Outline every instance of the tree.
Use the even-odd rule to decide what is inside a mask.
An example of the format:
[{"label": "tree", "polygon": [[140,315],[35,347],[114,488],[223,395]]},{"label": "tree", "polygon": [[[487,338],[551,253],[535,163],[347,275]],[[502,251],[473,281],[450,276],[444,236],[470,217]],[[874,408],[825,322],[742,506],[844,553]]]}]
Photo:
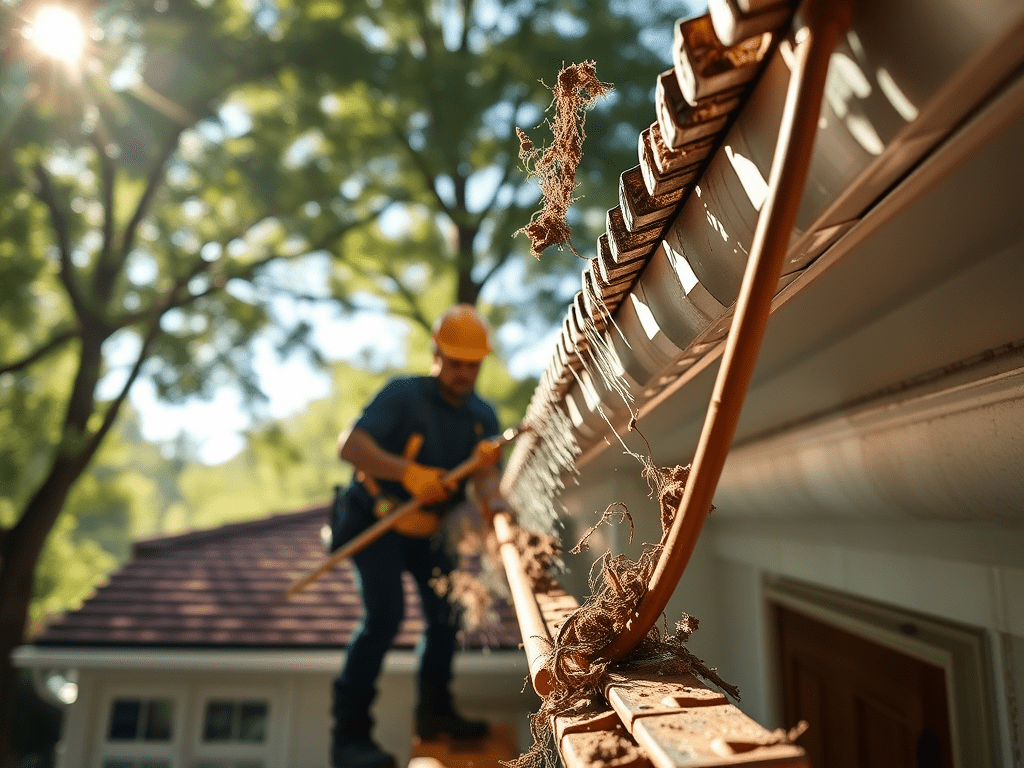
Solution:
[{"label": "tree", "polygon": [[[274,310],[278,300],[335,301],[347,312],[369,306],[408,318],[422,342],[432,318],[454,300],[485,304],[496,325],[516,317],[535,327],[565,311],[566,288],[582,267],[573,258],[539,264],[525,255],[530,245],[510,235],[528,221],[538,196],[519,167],[515,126],[536,127],[551,96],[541,81],[552,82],[563,62],[593,59],[617,91],[588,121],[588,161],[579,173],[581,204],[574,212],[578,251],[587,253],[615,199],[617,173],[635,163],[635,136],[650,120],[653,77],[667,63],[640,44],[640,29],[627,11],[596,2],[437,2],[308,0],[250,3],[237,0],[134,0],[91,8],[83,63],[42,58],[27,14],[34,3],[3,0],[0,77],[0,339],[0,416],[19,427],[2,438],[3,474],[15,479],[2,493],[12,521],[0,534],[0,757],[9,753],[13,679],[9,652],[24,639],[37,562],[70,494],[119,420],[135,382],[146,376],[169,401],[207,395],[223,384],[238,386],[255,408],[261,399],[250,347],[262,332],[286,349],[304,347],[317,360],[307,322],[284,323]],[[329,291],[307,290],[318,258],[331,265]],[[679,10],[674,5],[650,23],[665,30]],[[504,275],[504,290],[486,291]]]}]

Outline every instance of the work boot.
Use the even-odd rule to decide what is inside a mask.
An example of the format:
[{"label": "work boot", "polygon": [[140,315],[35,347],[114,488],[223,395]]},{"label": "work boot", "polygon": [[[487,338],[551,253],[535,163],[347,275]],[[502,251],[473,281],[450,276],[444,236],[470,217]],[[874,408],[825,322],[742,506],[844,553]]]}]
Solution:
[{"label": "work boot", "polygon": [[381,749],[372,739],[370,735],[374,723],[370,715],[370,706],[376,694],[375,690],[353,690],[336,681],[334,688],[334,699],[333,704],[334,726],[332,733],[331,755],[333,768],[397,768],[397,763],[394,757]]},{"label": "work boot", "polygon": [[422,740],[432,740],[444,735],[456,740],[478,740],[486,736],[490,730],[488,724],[481,720],[469,720],[461,716],[454,708],[451,695],[446,687],[421,683],[419,700],[415,711],[416,733]]}]

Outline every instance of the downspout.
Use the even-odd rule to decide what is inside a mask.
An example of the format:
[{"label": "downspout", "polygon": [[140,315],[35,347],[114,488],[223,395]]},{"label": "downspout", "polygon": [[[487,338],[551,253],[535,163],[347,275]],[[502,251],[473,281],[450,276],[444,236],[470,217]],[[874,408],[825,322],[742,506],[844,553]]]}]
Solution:
[{"label": "downspout", "polygon": [[770,173],[768,194],[760,211],[731,328],[685,491],[669,530],[662,539],[663,549],[646,591],[620,634],[598,656],[607,661],[621,660],[637,646],[662,615],[691,556],[710,507],[732,441],[753,372],[805,184],[818,122],[830,58],[835,46],[852,24],[852,0],[806,0],[798,12],[804,23],[796,35],[795,60]]}]

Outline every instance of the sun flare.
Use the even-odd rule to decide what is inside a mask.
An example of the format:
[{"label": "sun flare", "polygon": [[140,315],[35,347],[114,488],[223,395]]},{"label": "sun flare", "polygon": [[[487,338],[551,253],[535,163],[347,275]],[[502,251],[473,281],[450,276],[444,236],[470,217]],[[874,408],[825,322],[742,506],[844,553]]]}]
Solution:
[{"label": "sun flare", "polygon": [[75,65],[81,58],[85,44],[85,28],[77,14],[65,7],[58,5],[45,5],[38,10],[31,24],[25,31],[25,36],[44,54],[69,66]]}]

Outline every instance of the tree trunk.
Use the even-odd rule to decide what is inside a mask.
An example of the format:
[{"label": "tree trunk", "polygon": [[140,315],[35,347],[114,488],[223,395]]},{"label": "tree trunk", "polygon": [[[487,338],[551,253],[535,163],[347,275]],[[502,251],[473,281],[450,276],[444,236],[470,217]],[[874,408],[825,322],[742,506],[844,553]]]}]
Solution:
[{"label": "tree trunk", "polygon": [[54,461],[49,474],[27,505],[18,523],[5,534],[0,552],[0,672],[0,767],[7,768],[14,766],[12,726],[17,687],[17,673],[11,657],[14,648],[24,642],[28,623],[29,609],[32,597],[36,567],[45,542],[57,519],[73,483],[80,475],[85,465],[79,457],[59,457]]},{"label": "tree trunk", "polygon": [[464,303],[476,306],[479,295],[482,286],[473,280],[472,269],[475,263],[475,255],[473,249],[474,241],[479,231],[477,226],[458,226],[456,239],[457,249],[456,261],[458,268],[457,295],[456,299],[458,303]]},{"label": "tree trunk", "polygon": [[[0,553],[0,670],[0,768],[13,766],[12,726],[16,692],[16,672],[11,657],[12,650],[25,641],[30,606],[34,591],[35,572],[43,547],[63,508],[70,490],[89,464],[106,433],[104,429],[90,437],[86,426],[95,409],[95,389],[100,373],[102,343],[106,337],[102,331],[83,333],[78,369],[69,396],[62,437],[58,444],[48,473],[26,505],[18,521],[4,536]],[[119,406],[116,400],[110,407],[114,416]]]}]

